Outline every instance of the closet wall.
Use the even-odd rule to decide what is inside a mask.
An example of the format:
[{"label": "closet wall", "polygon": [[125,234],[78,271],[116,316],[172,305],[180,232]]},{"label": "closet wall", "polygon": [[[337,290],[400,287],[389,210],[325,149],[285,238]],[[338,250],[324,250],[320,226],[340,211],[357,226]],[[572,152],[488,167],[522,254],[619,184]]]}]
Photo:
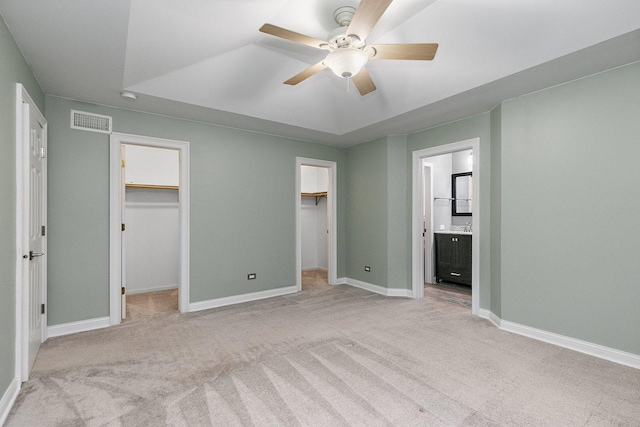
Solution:
[{"label": "closet wall", "polygon": [[451,214],[451,201],[446,199],[451,197],[452,193],[451,188],[451,175],[457,173],[472,172],[472,165],[468,161],[471,150],[462,151],[426,158],[425,163],[432,165],[433,191],[433,197],[438,198],[433,203],[433,223],[434,231],[444,230],[449,231],[452,225],[464,225],[471,217],[453,217]]},{"label": "closet wall", "polygon": [[[327,197],[308,197],[303,196],[301,202],[301,243],[302,269],[328,268],[327,215]],[[305,166],[301,166],[301,193],[308,194],[326,193],[328,189],[328,169],[319,167]]]},{"label": "closet wall", "polygon": [[178,151],[174,150],[130,145],[124,145],[125,171],[125,199],[123,216],[126,227],[124,238],[125,264],[125,287],[130,294],[177,288],[179,281],[179,201],[178,197],[179,175],[179,164]]}]

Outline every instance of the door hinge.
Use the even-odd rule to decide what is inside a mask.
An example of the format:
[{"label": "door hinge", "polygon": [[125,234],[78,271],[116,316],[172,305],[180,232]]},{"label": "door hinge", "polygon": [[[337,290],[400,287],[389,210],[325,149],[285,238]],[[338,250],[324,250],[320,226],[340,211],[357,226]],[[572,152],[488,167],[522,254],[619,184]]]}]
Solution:
[{"label": "door hinge", "polygon": [[43,304],[45,303],[41,304],[41,314],[45,314],[45,304]]},{"label": "door hinge", "polygon": [[46,156],[46,149],[45,147],[41,147],[40,150],[40,156],[41,158],[45,158]]},{"label": "door hinge", "polygon": [[41,236],[45,236],[46,234],[46,226],[43,225],[41,228]]},{"label": "door hinge", "polygon": [[121,287],[121,294],[124,295],[125,293],[125,287],[123,287],[125,286]]},{"label": "door hinge", "polygon": [[125,160],[121,160],[121,167],[124,168],[125,166]]},{"label": "door hinge", "polygon": [[125,225],[123,222],[121,225],[121,231],[125,231]]}]

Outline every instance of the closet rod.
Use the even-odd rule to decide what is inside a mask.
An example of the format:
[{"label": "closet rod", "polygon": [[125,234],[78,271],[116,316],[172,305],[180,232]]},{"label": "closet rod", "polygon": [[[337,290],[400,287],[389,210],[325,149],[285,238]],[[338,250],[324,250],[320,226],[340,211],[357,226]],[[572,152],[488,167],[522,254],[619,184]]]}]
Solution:
[{"label": "closet rod", "polygon": [[465,201],[469,201],[472,199],[466,198],[450,198],[438,197],[434,197],[434,201],[437,200],[446,200],[451,201],[458,200]]}]

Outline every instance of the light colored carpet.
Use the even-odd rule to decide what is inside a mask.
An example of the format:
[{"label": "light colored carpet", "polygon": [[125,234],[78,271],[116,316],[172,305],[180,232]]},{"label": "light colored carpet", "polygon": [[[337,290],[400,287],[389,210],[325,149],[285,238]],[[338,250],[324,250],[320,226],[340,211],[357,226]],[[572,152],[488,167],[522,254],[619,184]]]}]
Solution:
[{"label": "light colored carpet", "polygon": [[184,315],[165,313],[143,317],[112,328],[49,339],[42,347],[30,380],[24,384],[8,420],[7,426],[142,426],[181,425],[334,426],[640,426],[640,371],[505,332],[470,314],[468,296],[430,288],[424,300],[389,298],[346,286],[339,286]]}]

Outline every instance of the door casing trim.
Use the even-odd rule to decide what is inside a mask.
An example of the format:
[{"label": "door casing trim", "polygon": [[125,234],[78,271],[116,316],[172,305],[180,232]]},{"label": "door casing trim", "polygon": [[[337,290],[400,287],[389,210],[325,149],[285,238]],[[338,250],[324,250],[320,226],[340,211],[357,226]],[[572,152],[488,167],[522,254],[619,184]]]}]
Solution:
[{"label": "door casing trim", "polygon": [[175,149],[179,151],[180,170],[179,199],[180,260],[179,275],[180,281],[178,295],[180,313],[189,312],[190,293],[189,270],[189,220],[190,192],[189,169],[190,161],[189,142],[113,132],[110,137],[110,212],[109,227],[110,231],[109,286],[109,312],[110,326],[121,324],[121,278],[122,268],[121,264],[122,246],[121,226],[122,222],[121,189],[121,144],[140,145],[161,148]]}]

